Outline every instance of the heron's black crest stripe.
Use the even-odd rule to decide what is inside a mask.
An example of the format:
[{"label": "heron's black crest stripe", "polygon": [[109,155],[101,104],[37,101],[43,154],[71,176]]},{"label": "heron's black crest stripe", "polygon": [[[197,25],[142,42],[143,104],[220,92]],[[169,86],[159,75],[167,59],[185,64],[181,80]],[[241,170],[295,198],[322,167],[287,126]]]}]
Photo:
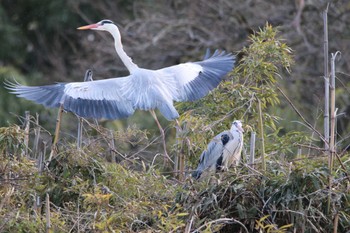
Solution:
[{"label": "heron's black crest stripe", "polygon": [[114,23],[110,20],[102,20],[101,22],[102,26],[104,24],[112,24]]}]

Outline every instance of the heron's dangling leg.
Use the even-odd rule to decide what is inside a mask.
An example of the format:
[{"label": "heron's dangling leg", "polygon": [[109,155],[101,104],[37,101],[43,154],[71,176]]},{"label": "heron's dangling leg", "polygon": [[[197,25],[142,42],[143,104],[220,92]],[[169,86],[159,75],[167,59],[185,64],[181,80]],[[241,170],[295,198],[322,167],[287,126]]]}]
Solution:
[{"label": "heron's dangling leg", "polygon": [[178,120],[176,118],[175,121],[177,129],[181,131],[182,129]]},{"label": "heron's dangling leg", "polygon": [[164,131],[158,120],[158,119],[154,110],[150,110],[150,112],[152,116],[155,120],[160,131],[162,137],[164,152],[164,161],[166,162],[170,161],[174,163],[169,156],[167,152],[166,146],[165,135]]}]

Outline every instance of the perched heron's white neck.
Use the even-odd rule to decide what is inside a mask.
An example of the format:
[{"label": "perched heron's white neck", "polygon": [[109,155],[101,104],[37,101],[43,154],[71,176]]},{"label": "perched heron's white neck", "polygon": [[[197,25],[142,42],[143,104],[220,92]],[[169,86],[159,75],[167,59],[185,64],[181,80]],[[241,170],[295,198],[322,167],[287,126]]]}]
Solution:
[{"label": "perched heron's white neck", "polygon": [[234,125],[232,125],[230,131],[232,132],[237,131],[241,134],[243,134],[242,130],[236,126]]},{"label": "perched heron's white neck", "polygon": [[113,25],[113,27],[108,30],[112,35],[114,39],[115,44],[115,48],[117,53],[120,58],[131,74],[137,69],[139,68],[126,53],[123,48],[123,46],[121,40],[121,36],[118,28],[116,27],[118,26]]}]

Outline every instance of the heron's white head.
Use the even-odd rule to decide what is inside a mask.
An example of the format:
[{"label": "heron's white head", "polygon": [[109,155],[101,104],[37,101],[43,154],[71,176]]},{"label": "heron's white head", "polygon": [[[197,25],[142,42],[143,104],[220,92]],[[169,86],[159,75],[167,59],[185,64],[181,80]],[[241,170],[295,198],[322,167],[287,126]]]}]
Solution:
[{"label": "heron's white head", "polygon": [[110,31],[115,30],[116,26],[111,20],[105,19],[106,20],[102,20],[97,23],[84,26],[79,27],[76,29],[81,30],[89,30],[87,29],[96,30],[107,31],[112,32]]},{"label": "heron's white head", "polygon": [[244,130],[242,126],[242,122],[239,120],[235,120],[234,122],[233,120],[232,127],[232,128],[236,128],[241,132],[242,132],[243,134]]}]

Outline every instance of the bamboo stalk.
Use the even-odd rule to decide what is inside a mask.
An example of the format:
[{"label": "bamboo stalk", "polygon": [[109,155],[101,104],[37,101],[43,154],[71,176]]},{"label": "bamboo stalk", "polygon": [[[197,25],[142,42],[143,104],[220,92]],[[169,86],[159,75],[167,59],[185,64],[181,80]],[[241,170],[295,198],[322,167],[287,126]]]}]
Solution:
[{"label": "bamboo stalk", "polygon": [[60,127],[61,121],[63,110],[63,105],[61,104],[59,108],[57,117],[56,122],[56,127],[55,132],[54,139],[53,143],[51,147],[51,151],[49,159],[49,162],[57,153],[57,144],[59,136],[60,131]]},{"label": "bamboo stalk", "polygon": [[297,158],[300,158],[302,154],[302,147],[300,146],[298,146],[297,154]]},{"label": "bamboo stalk", "polygon": [[185,163],[184,148],[184,144],[182,140],[181,143],[181,147],[179,157],[180,158],[179,163],[179,179],[180,181],[184,181],[185,177]]},{"label": "bamboo stalk", "polygon": [[46,160],[45,161],[47,149],[47,142],[45,141],[43,141],[43,164],[45,164]]},{"label": "bamboo stalk", "polygon": [[79,117],[78,118],[78,123],[77,138],[77,149],[81,149],[82,139],[83,122],[83,118]]},{"label": "bamboo stalk", "polygon": [[180,149],[177,152],[175,156],[174,173],[178,178],[181,181],[183,181],[185,176],[184,173],[184,168],[185,164],[184,159],[184,152],[183,143],[184,145],[183,138],[183,131],[181,127],[179,122],[176,120],[176,143],[178,145],[180,145]]},{"label": "bamboo stalk", "polygon": [[255,132],[251,132],[250,145],[250,150],[249,165],[250,167],[254,168],[255,158],[255,146],[256,134]]},{"label": "bamboo stalk", "polygon": [[[77,138],[77,149],[79,149],[81,148],[82,140],[83,122],[83,118],[82,117],[78,117],[78,121]],[[84,82],[94,81],[93,80],[93,74],[92,70],[88,69],[89,70],[86,70],[84,77]]]},{"label": "bamboo stalk", "polygon": [[111,144],[110,143],[111,148],[110,151],[111,161],[112,163],[116,163],[117,162],[116,155],[115,151],[116,151],[115,145],[114,134],[112,130],[108,131],[110,132]]},{"label": "bamboo stalk", "polygon": [[327,150],[329,147],[329,81],[328,60],[328,21],[327,17],[329,4],[328,3],[326,8],[323,12],[324,34],[324,76],[325,94],[324,123],[324,140],[325,140],[324,144],[324,148]]},{"label": "bamboo stalk", "polygon": [[335,59],[338,53],[338,52],[334,54],[332,52],[331,57],[331,67],[330,88],[330,107],[331,123],[330,132],[329,153],[328,165],[329,169],[329,191],[327,205],[327,214],[331,213],[330,212],[331,198],[331,191],[333,180],[333,174],[332,176],[334,160],[336,151],[335,140],[335,130],[336,124],[335,126],[336,116],[337,112],[335,108]]},{"label": "bamboo stalk", "polygon": [[49,195],[50,194],[46,193],[46,206],[45,204],[46,210],[46,233],[49,233],[51,228],[50,213],[50,202]]},{"label": "bamboo stalk", "polygon": [[335,104],[335,62],[336,54],[333,54],[332,52],[331,63],[331,73],[330,94],[331,100],[330,102],[331,106],[330,110],[331,114],[331,119],[330,136],[330,140],[329,149],[330,147],[329,166],[330,172],[332,172],[333,164],[335,149],[335,121],[336,117]]},{"label": "bamboo stalk", "polygon": [[333,223],[334,228],[333,226],[333,233],[337,233],[338,232],[339,218],[339,212],[336,212]]},{"label": "bamboo stalk", "polygon": [[33,153],[33,158],[37,158],[39,155],[38,156],[39,145],[40,133],[39,116],[40,115],[36,114],[36,118],[35,122],[36,126],[34,130],[35,138],[34,137]]},{"label": "bamboo stalk", "polygon": [[261,142],[261,151],[262,167],[264,173],[266,170],[265,152],[264,137],[263,120],[262,112],[261,103],[260,99],[258,99],[258,104],[259,120],[258,125],[259,123],[259,130]]},{"label": "bamboo stalk", "polygon": [[[43,152],[40,152],[38,157],[37,160],[37,167],[39,176],[41,176],[43,171]],[[37,214],[40,214],[41,210],[40,212],[41,203],[41,199],[40,194],[39,196],[36,192],[35,195],[35,205],[34,203],[35,210]]]},{"label": "bamboo stalk", "polygon": [[29,111],[25,111],[25,122],[24,127],[25,125],[24,130],[25,133],[24,138],[24,144],[25,148],[24,149],[24,156],[29,157],[28,155],[29,143],[29,139],[30,123],[30,113]]},{"label": "bamboo stalk", "polygon": [[80,209],[79,200],[78,198],[77,209],[77,232],[80,233]]}]

